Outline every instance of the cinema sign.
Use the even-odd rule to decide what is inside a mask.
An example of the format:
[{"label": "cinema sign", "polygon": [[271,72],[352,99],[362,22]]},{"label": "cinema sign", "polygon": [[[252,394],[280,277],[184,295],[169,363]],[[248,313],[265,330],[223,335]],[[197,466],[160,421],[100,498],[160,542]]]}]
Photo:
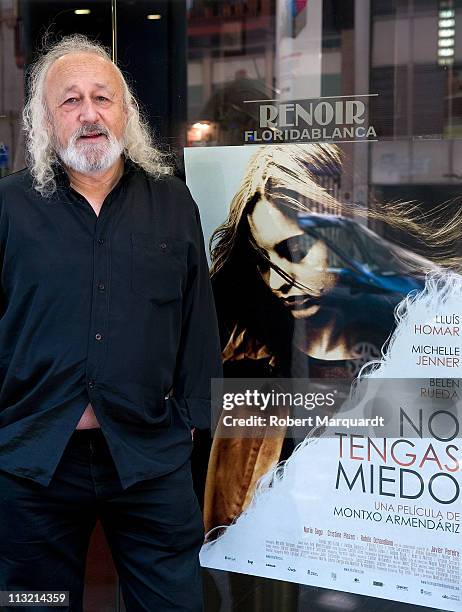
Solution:
[{"label": "cinema sign", "polygon": [[257,129],[244,131],[244,143],[279,142],[323,142],[374,141],[378,139],[374,126],[368,124],[368,108],[366,102],[360,99],[339,99],[335,98],[325,99],[321,98],[317,100],[302,100],[279,104],[272,101],[265,103],[258,101],[246,103],[258,104],[259,125]]}]

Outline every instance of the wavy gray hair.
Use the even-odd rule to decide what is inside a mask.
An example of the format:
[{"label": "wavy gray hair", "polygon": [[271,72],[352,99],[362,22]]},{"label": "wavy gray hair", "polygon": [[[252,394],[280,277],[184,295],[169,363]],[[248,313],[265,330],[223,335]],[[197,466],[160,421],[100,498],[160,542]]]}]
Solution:
[{"label": "wavy gray hair", "polygon": [[[28,81],[29,85],[29,96],[23,112],[23,124],[26,135],[26,159],[34,180],[34,187],[44,198],[52,195],[56,189],[53,164],[58,158],[47,126],[49,119],[44,93],[44,86],[47,73],[54,62],[64,55],[79,53],[88,53],[96,55],[112,63],[109,52],[100,44],[93,42],[83,35],[75,34],[64,38],[59,42],[48,48],[34,64],[31,69]],[[120,69],[113,64],[121,79],[123,90],[123,101],[127,116],[124,137],[124,155],[145,170],[148,174],[158,177],[173,172],[167,160],[168,155],[162,153],[155,147],[152,135],[147,122],[142,116],[138,105]]]}]

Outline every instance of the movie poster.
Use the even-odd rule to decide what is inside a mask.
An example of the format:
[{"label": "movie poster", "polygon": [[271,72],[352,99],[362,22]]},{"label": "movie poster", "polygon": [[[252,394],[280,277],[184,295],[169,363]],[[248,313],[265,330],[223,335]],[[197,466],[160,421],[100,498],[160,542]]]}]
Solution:
[{"label": "movie poster", "polygon": [[[461,577],[462,529],[461,477],[462,281],[450,246],[459,231],[457,218],[442,221],[413,216],[412,207],[395,202],[359,208],[339,196],[346,165],[342,149],[333,144],[312,143],[199,148],[185,149],[187,182],[200,210],[206,243],[211,243],[210,268],[219,321],[225,379],[238,383],[241,393],[228,393],[218,420],[209,463],[204,508],[207,535],[200,562],[207,567],[350,592],[446,610],[462,610]],[[273,381],[297,381],[291,401],[272,418],[266,406],[265,393],[245,396],[245,382],[266,381],[267,401],[274,400]],[[382,238],[386,230],[388,236],[412,235],[413,248]],[[346,389],[341,403],[331,399],[340,388]],[[317,385],[315,394],[302,387],[305,383]],[[234,416],[241,429],[228,430]]]}]

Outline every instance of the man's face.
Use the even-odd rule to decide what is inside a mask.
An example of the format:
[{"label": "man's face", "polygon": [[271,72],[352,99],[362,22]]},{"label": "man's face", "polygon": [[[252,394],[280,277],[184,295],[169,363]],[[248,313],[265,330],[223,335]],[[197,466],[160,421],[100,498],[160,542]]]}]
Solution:
[{"label": "man's face", "polygon": [[123,138],[126,121],[123,100],[123,89],[120,77],[111,63],[95,54],[77,53],[61,57],[51,67],[45,79],[45,97],[50,119],[49,128],[54,148],[64,164],[83,174],[90,174],[108,169],[119,159],[123,149]]}]

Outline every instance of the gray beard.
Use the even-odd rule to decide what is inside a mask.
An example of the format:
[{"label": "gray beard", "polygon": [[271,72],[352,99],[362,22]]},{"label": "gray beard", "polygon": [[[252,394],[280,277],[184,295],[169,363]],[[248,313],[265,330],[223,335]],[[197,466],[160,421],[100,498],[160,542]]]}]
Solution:
[{"label": "gray beard", "polygon": [[111,135],[109,135],[106,142],[97,144],[87,143],[77,146],[75,140],[71,139],[68,145],[57,149],[57,153],[63,164],[77,172],[84,174],[91,174],[105,171],[115,164],[122,154],[124,149],[124,144]]}]

